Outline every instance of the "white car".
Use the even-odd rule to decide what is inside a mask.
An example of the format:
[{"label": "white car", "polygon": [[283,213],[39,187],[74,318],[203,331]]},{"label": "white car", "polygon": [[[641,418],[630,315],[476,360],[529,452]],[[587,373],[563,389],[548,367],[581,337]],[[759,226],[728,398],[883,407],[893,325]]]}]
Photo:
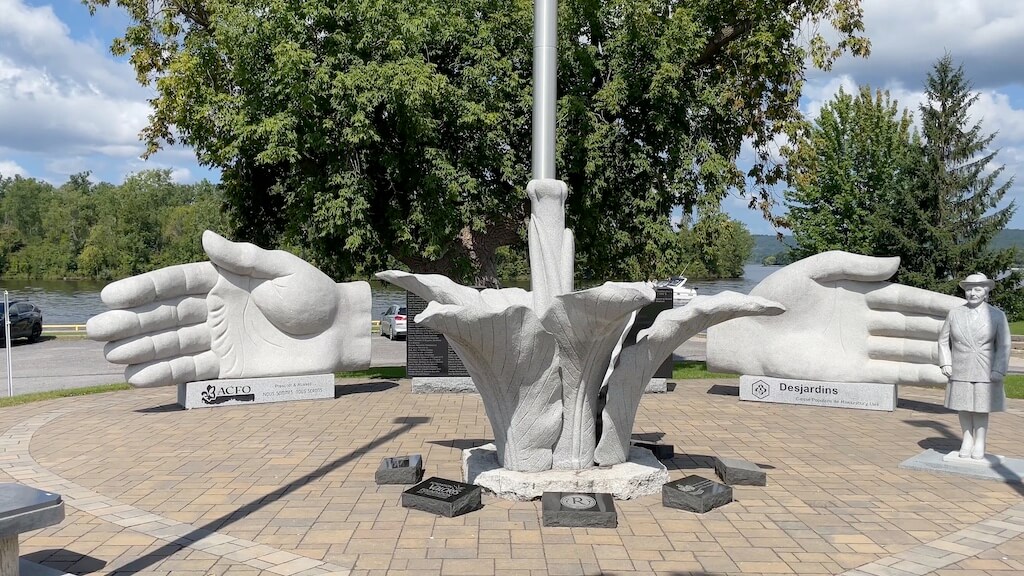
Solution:
[{"label": "white car", "polygon": [[397,337],[405,337],[407,332],[407,307],[396,305],[392,305],[381,315],[381,335],[393,340]]}]

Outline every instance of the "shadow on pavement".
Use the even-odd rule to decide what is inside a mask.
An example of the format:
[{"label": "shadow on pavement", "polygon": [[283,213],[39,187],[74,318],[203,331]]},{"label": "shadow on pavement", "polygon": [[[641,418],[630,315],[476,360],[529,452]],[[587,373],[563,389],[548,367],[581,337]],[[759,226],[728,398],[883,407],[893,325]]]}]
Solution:
[{"label": "shadow on pavement", "polygon": [[221,516],[192,531],[129,563],[116,569],[116,573],[134,573],[142,571],[162,561],[172,554],[224,527],[244,518],[264,508],[268,505],[323,477],[332,471],[357,459],[367,452],[392,440],[413,429],[418,425],[430,422],[431,417],[411,416],[393,418],[394,424],[401,424],[397,428],[330,462],[310,473],[287,484],[272,492]]},{"label": "shadow on pavement", "polygon": [[336,384],[335,389],[334,398],[336,399],[347,395],[364,393],[379,392],[385,391],[400,386],[396,381],[381,381],[356,384]]},{"label": "shadow on pavement", "polygon": [[47,549],[25,554],[21,558],[61,572],[82,575],[96,572],[105,568],[107,563],[103,560],[65,549]]}]

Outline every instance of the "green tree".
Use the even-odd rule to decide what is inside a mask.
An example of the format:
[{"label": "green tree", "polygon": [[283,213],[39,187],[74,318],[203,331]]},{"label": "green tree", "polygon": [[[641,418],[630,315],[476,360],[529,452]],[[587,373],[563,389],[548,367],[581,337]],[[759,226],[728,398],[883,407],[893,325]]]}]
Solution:
[{"label": "green tree", "polygon": [[908,111],[901,110],[886,90],[873,93],[870,87],[862,86],[855,97],[841,90],[821,110],[814,122],[804,127],[787,151],[790,188],[784,193],[789,223],[797,244],[792,258],[798,259],[824,251],[838,249],[867,255],[888,255],[893,247],[890,235],[894,205],[908,193],[920,153],[918,135],[911,130],[912,118]]},{"label": "green tree", "polygon": [[660,273],[661,277],[684,274],[689,277],[705,279],[728,278],[738,278],[743,276],[743,267],[753,252],[755,241],[746,226],[741,222],[723,217],[719,219],[711,234],[713,241],[710,246],[705,246],[698,240],[697,235],[689,219],[684,219],[677,234],[675,251],[676,267]]},{"label": "green tree", "polygon": [[[376,271],[392,257],[417,272],[439,272],[493,284],[497,247],[520,244],[528,208],[523,190],[529,177],[532,49],[532,3],[527,0],[393,0],[388,2],[223,0],[154,3],[148,0],[82,0],[91,9],[116,3],[127,11],[132,23],[112,47],[115,54],[129,56],[141,83],[155,85],[154,112],[143,134],[151,153],[178,136],[196,150],[201,163],[222,169],[225,193],[241,237],[267,245],[296,245],[315,263],[338,276]],[[783,173],[767,161],[773,137],[799,117],[797,104],[808,61],[825,68],[845,49],[866,56],[869,47],[862,31],[860,0],[758,0],[687,2],[676,0],[564,0],[560,3],[558,171],[571,188],[568,213],[585,277],[649,275],[673,237],[666,231],[673,206],[699,209],[696,236],[708,243],[719,222],[719,203],[730,188],[746,189],[745,171],[735,165],[743,141],[749,139],[761,157],[750,174],[758,184],[773,184]],[[828,23],[838,30],[835,46],[801,32]]]},{"label": "green tree", "polygon": [[[997,152],[989,149],[995,134],[983,134],[980,122],[970,122],[969,109],[978,99],[965,75],[962,65],[954,67],[952,58],[948,53],[937,62],[926,78],[926,101],[920,107],[923,140],[922,157],[915,179],[915,188],[894,211],[893,244],[902,261],[899,278],[902,282],[950,294],[959,293],[957,281],[973,272],[982,272],[991,277],[999,276],[1013,265],[1014,249],[992,250],[990,244],[995,235],[1006,226],[1015,210],[1015,202],[997,209],[1012,184],[1012,178],[998,185],[1004,168],[992,166]],[[1019,278],[1013,275],[1001,281],[993,296],[999,299],[1013,298]]]}]

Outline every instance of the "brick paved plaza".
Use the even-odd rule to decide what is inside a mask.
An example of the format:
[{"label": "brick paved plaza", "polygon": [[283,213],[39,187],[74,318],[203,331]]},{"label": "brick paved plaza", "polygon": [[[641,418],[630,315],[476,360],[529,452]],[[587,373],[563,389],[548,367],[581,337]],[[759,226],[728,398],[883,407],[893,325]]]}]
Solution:
[{"label": "brick paved plaza", "polygon": [[[898,463],[928,448],[951,450],[960,444],[956,414],[941,407],[941,390],[902,388],[898,410],[892,413],[739,402],[735,380],[684,381],[667,394],[645,396],[638,413],[635,435],[674,444],[677,456],[667,463],[673,480],[692,473],[715,479],[711,456],[737,457],[761,464],[768,472],[767,487],[735,486],[735,502],[702,515],[662,507],[660,494],[618,503],[619,523],[616,529],[542,528],[539,502],[515,503],[485,495],[483,510],[450,519],[400,507],[401,486],[376,486],[373,474],[382,457],[421,453],[428,476],[461,478],[461,449],[490,441],[490,430],[477,395],[411,395],[408,382],[347,380],[335,400],[182,411],[176,407],[174,388],[127,391],[35,403],[0,410],[0,478],[63,494],[68,516],[62,524],[22,536],[23,557],[74,574],[242,575],[385,574],[875,574],[1024,574],[1024,510],[1022,486],[898,469]],[[1010,400],[1008,412],[993,415],[989,449],[994,453],[1020,457],[1024,451],[1024,400]]]}]

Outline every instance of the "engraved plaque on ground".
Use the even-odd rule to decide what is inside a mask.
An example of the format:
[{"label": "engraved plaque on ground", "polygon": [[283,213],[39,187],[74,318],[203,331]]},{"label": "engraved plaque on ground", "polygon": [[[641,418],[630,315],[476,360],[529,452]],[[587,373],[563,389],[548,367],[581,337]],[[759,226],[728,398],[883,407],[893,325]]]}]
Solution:
[{"label": "engraved plaque on ground", "polygon": [[615,528],[617,524],[617,515],[611,494],[602,493],[543,492],[542,497],[542,522],[545,527],[582,527]]},{"label": "engraved plaque on ground", "polygon": [[793,404],[884,411],[894,411],[897,400],[897,387],[892,384],[830,382],[784,379],[761,376],[742,375],[740,379],[740,400]]},{"label": "engraved plaque on ground", "polygon": [[334,398],[334,374],[317,374],[311,375],[241,379],[226,379],[191,382],[178,385],[178,404],[187,409],[290,401]]},{"label": "engraved plaque on ground", "polygon": [[442,334],[416,323],[414,317],[426,308],[428,302],[413,293],[407,293],[407,336],[406,340],[407,360],[406,373],[408,377],[468,377],[469,375],[463,364]]},{"label": "engraved plaque on ground", "polygon": [[421,481],[423,474],[422,456],[418,454],[400,457],[389,457],[383,458],[375,474],[376,484],[415,484]]},{"label": "engraved plaque on ground", "polygon": [[699,513],[704,513],[732,501],[732,488],[723,484],[695,475],[691,475],[678,480],[663,484],[662,497],[664,506]]},{"label": "engraved plaque on ground", "polygon": [[481,487],[473,485],[436,477],[432,477],[403,492],[401,499],[402,506],[448,517],[458,516],[481,508]]}]

